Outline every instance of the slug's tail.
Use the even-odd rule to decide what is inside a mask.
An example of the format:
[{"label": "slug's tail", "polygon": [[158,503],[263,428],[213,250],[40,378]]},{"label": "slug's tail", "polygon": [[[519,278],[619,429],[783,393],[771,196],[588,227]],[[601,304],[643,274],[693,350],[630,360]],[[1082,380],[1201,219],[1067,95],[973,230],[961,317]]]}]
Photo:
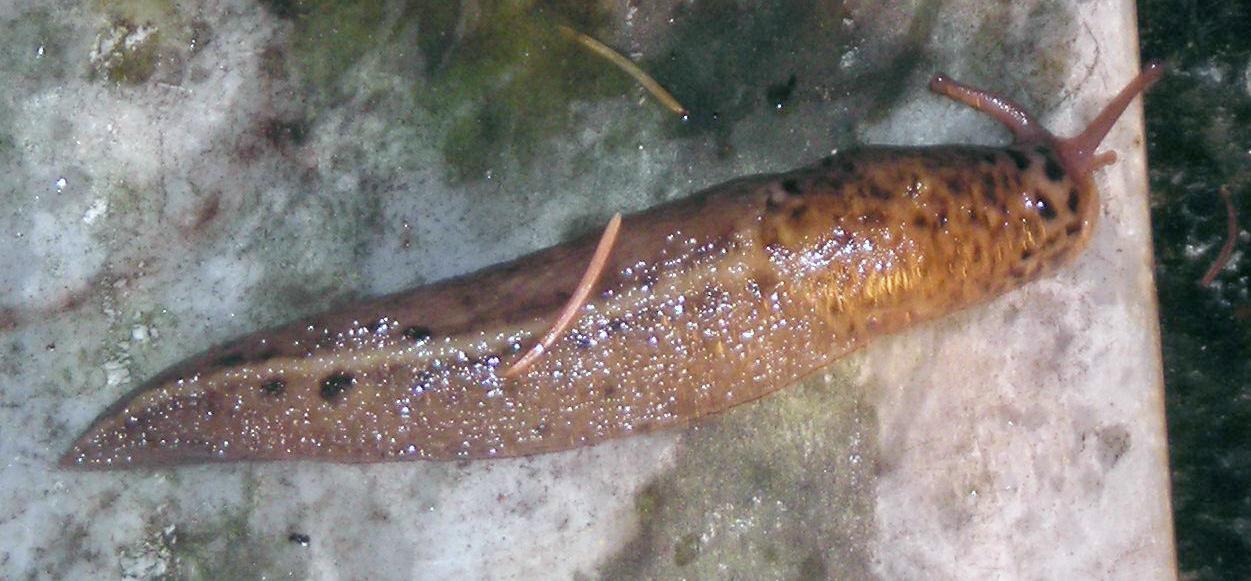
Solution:
[{"label": "slug's tail", "polygon": [[940,73],[931,78],[930,90],[987,114],[1001,123],[1012,132],[1017,143],[1046,142],[1056,149],[1068,173],[1073,176],[1083,176],[1103,165],[1115,160],[1115,153],[1096,154],[1097,148],[1120,116],[1132,101],[1162,76],[1164,67],[1158,62],[1151,62],[1112,99],[1095,119],[1078,135],[1064,139],[1055,137],[1038,123],[1024,108],[1007,98],[959,83]]}]

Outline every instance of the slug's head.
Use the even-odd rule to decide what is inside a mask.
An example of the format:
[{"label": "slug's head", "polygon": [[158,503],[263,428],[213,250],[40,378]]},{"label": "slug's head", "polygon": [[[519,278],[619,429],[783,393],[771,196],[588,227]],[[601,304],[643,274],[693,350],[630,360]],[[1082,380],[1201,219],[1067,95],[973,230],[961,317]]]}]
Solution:
[{"label": "slug's head", "polygon": [[1067,178],[1078,184],[1088,186],[1090,174],[1095,170],[1116,160],[1115,152],[1097,153],[1097,148],[1120,116],[1137,95],[1144,91],[1161,77],[1163,70],[1161,63],[1153,62],[1146,65],[1142,71],[1133,79],[1108,103],[1097,117],[1078,135],[1067,138],[1056,137],[1044,128],[1020,106],[1007,98],[961,84],[940,73],[931,78],[930,89],[934,91],[989,115],[1007,127],[1013,133],[1015,145],[1041,145],[1055,151]]}]

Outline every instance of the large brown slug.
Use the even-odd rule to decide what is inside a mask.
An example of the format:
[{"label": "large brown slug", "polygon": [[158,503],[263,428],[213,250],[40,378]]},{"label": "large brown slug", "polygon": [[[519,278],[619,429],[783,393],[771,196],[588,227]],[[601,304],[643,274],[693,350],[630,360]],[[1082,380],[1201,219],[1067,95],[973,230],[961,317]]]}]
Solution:
[{"label": "large brown slug", "polygon": [[345,462],[498,458],[557,451],[676,426],[759,398],[814,372],[879,336],[989,300],[1043,275],[1077,255],[1088,242],[1100,207],[1090,172],[1112,158],[1094,151],[1132,99],[1159,77],[1161,68],[1151,64],[1122,90],[1078,137],[1058,140],[1011,101],[935,76],[931,89],[993,116],[1015,133],[1011,146],[866,147],[839,153],[805,169],[739,179],[624,219],[598,284],[571,322],[538,357],[513,368],[555,318],[576,287],[597,245],[593,235],[474,273],[237,339],[166,370],[106,411],[63,455],[63,466],[115,468],[191,462],[257,460],[315,460]]}]

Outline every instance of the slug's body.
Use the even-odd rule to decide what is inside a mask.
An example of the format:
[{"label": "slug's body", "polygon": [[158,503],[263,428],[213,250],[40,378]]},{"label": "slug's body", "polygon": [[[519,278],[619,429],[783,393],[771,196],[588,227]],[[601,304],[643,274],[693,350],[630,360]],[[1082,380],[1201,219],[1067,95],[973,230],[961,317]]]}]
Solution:
[{"label": "slug's body", "polygon": [[750,401],[796,381],[878,336],[988,300],[1048,272],[1077,254],[1088,241],[1099,207],[1089,172],[1099,163],[1092,151],[1131,99],[1159,75],[1151,68],[1122,92],[1085,133],[1062,141],[1039,129],[1015,105],[936,77],[934,89],[1004,119],[1018,136],[1013,147],[866,148],[843,153],[793,172],[740,179],[625,219],[597,287],[572,324],[534,363],[503,376],[567,302],[595,248],[590,236],[469,275],[242,338],[169,369],[106,412],[62,458],[65,465],[116,467],[195,461],[301,459],[366,462],[413,458],[442,460],[505,457],[561,450],[673,426]]}]

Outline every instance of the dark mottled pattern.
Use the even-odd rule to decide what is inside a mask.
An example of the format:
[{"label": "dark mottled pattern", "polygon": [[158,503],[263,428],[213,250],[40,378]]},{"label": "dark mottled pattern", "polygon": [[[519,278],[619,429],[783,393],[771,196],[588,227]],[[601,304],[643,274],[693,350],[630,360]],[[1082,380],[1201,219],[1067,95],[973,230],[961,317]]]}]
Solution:
[{"label": "dark mottled pattern", "polygon": [[264,383],[261,387],[262,390],[265,394],[273,396],[279,396],[283,394],[286,388],[286,382],[281,379],[274,379]]},{"label": "dark mottled pattern", "polygon": [[322,398],[328,401],[333,401],[340,398],[355,382],[354,376],[347,373],[335,373],[325,378],[321,384],[320,394]]},{"label": "dark mottled pattern", "polygon": [[[190,461],[313,459],[345,461],[496,458],[554,451],[674,426],[756,399],[788,385],[882,335],[980,303],[1043,275],[1077,254],[1087,241],[1098,203],[1088,181],[1049,180],[1043,169],[1046,152],[1022,150],[1023,164],[1004,152],[984,147],[948,146],[925,148],[876,147],[844,151],[830,164],[727,182],[674,203],[626,217],[600,286],[581,318],[534,365],[511,379],[498,376],[550,323],[583,273],[599,233],[463,277],[379,298],[246,337],[167,370],[85,434],[64,461],[96,467]],[[211,364],[225,353],[269,353],[269,358],[224,369]],[[1078,192],[1075,210],[1037,203],[1072,191]],[[421,321],[392,335],[379,321]]]},{"label": "dark mottled pattern", "polygon": [[784,179],[781,183],[783,189],[789,194],[794,195],[798,195],[802,194],[802,190],[799,186],[797,181],[793,179]]},{"label": "dark mottled pattern", "polygon": [[[1056,210],[1049,198],[1045,195],[1040,193],[1037,197],[1036,202],[1040,214],[1045,220],[1050,221],[1055,219],[1058,215]],[[1051,179],[1049,174],[1047,178]]]},{"label": "dark mottled pattern", "polygon": [[1045,155],[1044,170],[1048,179],[1052,181],[1059,181],[1064,178],[1065,172],[1053,155]]},{"label": "dark mottled pattern", "polygon": [[1018,170],[1024,171],[1029,168],[1030,162],[1029,156],[1015,149],[1010,148],[1005,150],[1005,152],[1015,164]]},{"label": "dark mottled pattern", "polygon": [[[1090,183],[1075,184],[1065,176],[1055,179],[1045,173],[1046,160],[1055,156],[1049,149],[999,150],[975,147],[945,147],[914,150],[866,149],[843,152],[833,164],[822,164],[818,170],[789,174],[806,193],[802,201],[782,198],[765,205],[767,213],[762,229],[762,243],[778,252],[800,248],[830,232],[847,232],[847,244],[865,243],[884,250],[880,259],[866,255],[865,262],[851,264],[846,274],[832,273],[836,296],[829,299],[837,313],[871,311],[909,296],[905,311],[875,317],[871,326],[849,321],[842,333],[891,330],[915,319],[928,319],[950,310],[952,303],[974,302],[1038,277],[1076,254],[1086,244],[1096,209],[1093,192],[1081,193]],[[901,256],[889,253],[899,239],[910,245],[910,253]],[[1076,192],[1071,205],[1057,208],[1051,200]],[[912,262],[921,255],[926,261]]]},{"label": "dark mottled pattern", "polygon": [[431,338],[433,332],[428,327],[418,326],[411,326],[404,329],[403,334],[406,337],[414,341],[421,342],[425,341]]}]

